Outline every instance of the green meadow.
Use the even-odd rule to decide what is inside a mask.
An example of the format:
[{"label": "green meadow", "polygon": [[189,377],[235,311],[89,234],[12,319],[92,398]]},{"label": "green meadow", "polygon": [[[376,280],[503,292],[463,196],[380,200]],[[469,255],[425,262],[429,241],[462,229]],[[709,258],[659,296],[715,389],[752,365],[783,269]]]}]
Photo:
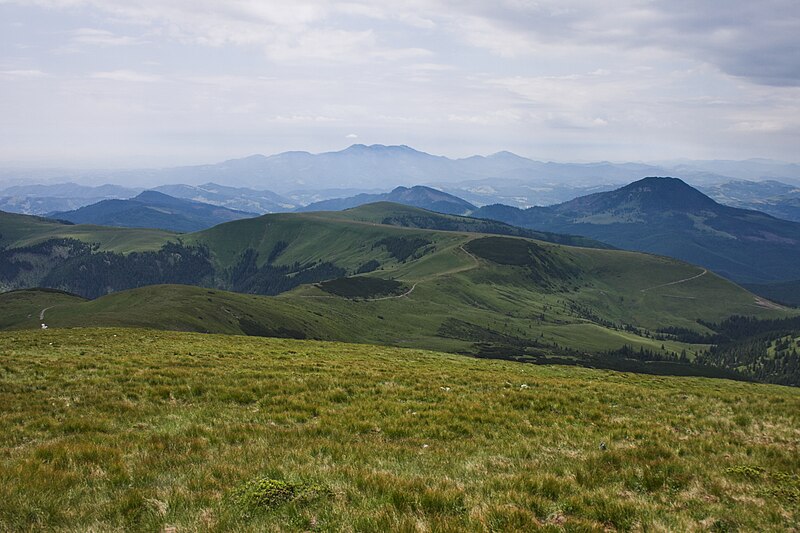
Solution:
[{"label": "green meadow", "polygon": [[108,227],[104,226],[63,224],[57,221],[39,217],[9,213],[0,211],[0,246],[7,248],[24,247],[43,242],[49,239],[73,239],[97,245],[98,250],[120,253],[127,253],[133,251],[141,251],[158,250],[164,243],[177,238],[177,233],[154,229]]},{"label": "green meadow", "polygon": [[560,366],[541,366],[392,347],[118,328],[77,329],[5,331],[0,338],[0,531],[29,531],[256,531],[792,531],[800,524],[800,389],[713,379],[648,376]]}]

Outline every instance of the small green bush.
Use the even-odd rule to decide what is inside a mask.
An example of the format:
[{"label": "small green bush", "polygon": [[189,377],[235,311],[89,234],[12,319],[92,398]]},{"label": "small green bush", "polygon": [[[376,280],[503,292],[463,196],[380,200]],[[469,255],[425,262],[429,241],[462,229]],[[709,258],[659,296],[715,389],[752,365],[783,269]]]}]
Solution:
[{"label": "small green bush", "polygon": [[264,477],[248,482],[236,490],[233,495],[235,500],[238,504],[251,510],[262,509],[272,509],[289,502],[296,501],[307,501],[315,498],[326,492],[320,485],[298,482],[283,481]]}]

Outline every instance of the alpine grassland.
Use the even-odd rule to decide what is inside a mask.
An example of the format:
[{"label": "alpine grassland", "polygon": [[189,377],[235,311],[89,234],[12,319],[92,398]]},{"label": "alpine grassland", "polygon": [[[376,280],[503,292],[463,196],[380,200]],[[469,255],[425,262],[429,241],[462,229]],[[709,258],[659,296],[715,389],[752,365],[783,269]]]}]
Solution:
[{"label": "alpine grassland", "polygon": [[800,389],[706,378],[652,376],[564,366],[543,366],[392,347],[122,328],[4,331],[0,340],[0,531],[25,531],[762,531],[797,530],[800,519]]},{"label": "alpine grassland", "polygon": [[156,250],[171,239],[176,237],[177,233],[154,229],[109,227],[103,226],[66,224],[62,222],[34,216],[14,214],[0,211],[0,226],[2,230],[0,237],[0,246],[7,248],[23,247],[53,239],[74,239],[96,245],[98,250],[120,253],[127,253],[133,251]]}]

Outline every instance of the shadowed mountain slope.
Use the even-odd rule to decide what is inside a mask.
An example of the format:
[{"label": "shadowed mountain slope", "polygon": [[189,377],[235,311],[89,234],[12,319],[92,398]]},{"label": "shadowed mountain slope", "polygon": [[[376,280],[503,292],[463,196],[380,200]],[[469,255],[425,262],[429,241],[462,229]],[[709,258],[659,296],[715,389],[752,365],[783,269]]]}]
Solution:
[{"label": "shadowed mountain slope", "polygon": [[473,216],[501,221],[518,226],[547,231],[583,235],[622,248],[666,255],[701,265],[738,282],[767,282],[800,278],[800,224],[775,218],[761,212],[723,206],[677,178],[653,178],[641,180],[616,190],[589,195],[550,207],[536,207],[524,210],[500,205],[486,206],[474,212]]},{"label": "shadowed mountain slope", "polygon": [[109,226],[140,228],[153,228],[181,232],[192,232],[211,227],[224,222],[255,216],[255,214],[243,212],[205,203],[173,197],[156,191],[144,191],[134,198],[127,200],[106,200],[72,211],[51,213],[51,217],[68,221],[78,224],[91,224]]}]

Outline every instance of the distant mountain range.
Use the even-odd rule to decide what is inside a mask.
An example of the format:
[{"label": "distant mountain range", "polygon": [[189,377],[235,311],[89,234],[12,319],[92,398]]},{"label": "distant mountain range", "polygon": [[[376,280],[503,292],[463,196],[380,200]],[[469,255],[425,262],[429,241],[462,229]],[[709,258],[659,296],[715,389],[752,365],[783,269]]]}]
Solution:
[{"label": "distant mountain range", "polygon": [[453,195],[425,186],[415,186],[410,188],[398,187],[388,193],[378,194],[361,194],[345,198],[327,200],[313,203],[299,209],[297,211],[336,211],[351,208],[370,203],[386,201],[421,208],[440,213],[458,215],[466,215],[477,209],[475,205]]},{"label": "distant mountain range", "polygon": [[221,223],[256,216],[255,214],[173,197],[156,191],[144,191],[134,198],[127,200],[112,199],[103,201],[71,211],[51,213],[49,217],[74,223],[135,228],[153,228],[181,232],[192,232],[212,227]]},{"label": "distant mountain range", "polygon": [[485,206],[473,212],[472,216],[496,220],[523,227],[546,231],[582,235],[622,248],[666,255],[701,265],[738,282],[756,283],[800,279],[800,224],[775,218],[764,213],[721,205],[679,179],[649,177],[613,191],[588,195],[555,206],[523,209],[502,205]]},{"label": "distant mountain range", "polygon": [[[273,155],[254,155],[213,164],[167,168],[105,171],[97,170],[84,171],[49,169],[35,170],[0,169],[0,182],[43,180],[52,181],[62,176],[64,181],[134,184],[141,187],[154,187],[169,183],[180,183],[196,186],[212,182],[231,187],[246,187],[259,190],[266,189],[285,195],[295,191],[334,189],[384,190],[398,186],[455,184],[485,180],[507,180],[538,188],[589,187],[605,184],[621,185],[646,176],[659,175],[677,176],[695,185],[707,185],[739,179],[775,179],[786,182],[800,184],[800,165],[766,160],[726,161],[670,161],[654,164],[624,162],[564,163],[538,161],[507,152],[500,152],[487,156],[478,155],[457,159],[434,155],[406,146],[363,145],[355,144],[343,150],[314,154],[302,151],[285,152]],[[541,204],[534,199],[527,199],[528,205]]]},{"label": "distant mountain range", "polygon": [[[487,156],[474,156],[456,159],[433,155],[405,146],[364,145],[356,144],[344,150],[314,154],[307,152],[286,152],[270,156],[256,155],[215,164],[165,169],[131,171],[119,175],[138,182],[157,183],[184,183],[193,184],[211,181],[260,189],[270,189],[282,194],[294,190],[335,188],[356,188],[369,189],[432,183],[450,183],[491,178],[500,179],[523,180],[530,183],[578,186],[593,186],[599,182],[624,183],[649,175],[669,174],[669,168],[639,163],[560,163],[536,161],[508,152],[500,152]],[[697,183],[709,183],[726,181],[727,177],[704,170],[692,170],[684,164],[680,175]]]}]

